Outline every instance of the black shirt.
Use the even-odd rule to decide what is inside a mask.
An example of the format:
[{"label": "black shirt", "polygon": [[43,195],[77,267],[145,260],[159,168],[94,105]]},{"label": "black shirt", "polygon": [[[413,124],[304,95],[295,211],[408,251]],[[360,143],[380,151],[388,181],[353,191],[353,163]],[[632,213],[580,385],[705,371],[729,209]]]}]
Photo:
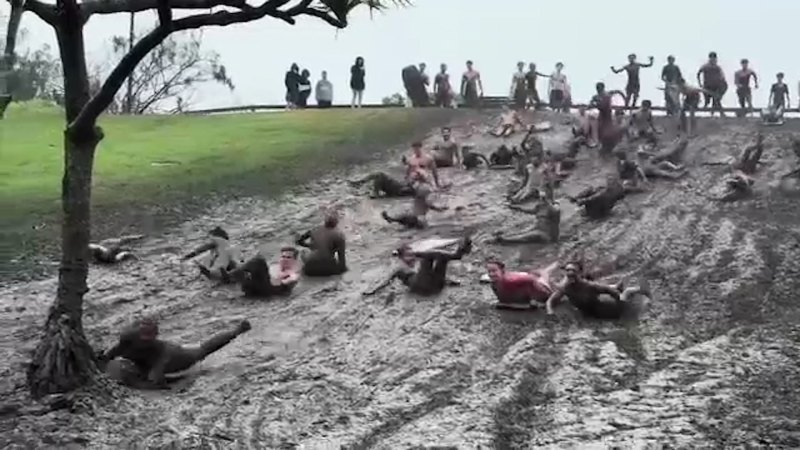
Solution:
[{"label": "black shirt", "polygon": [[679,66],[672,64],[668,64],[663,67],[662,72],[662,79],[669,83],[675,83],[679,81],[679,80],[683,78]]},{"label": "black shirt", "polygon": [[785,103],[785,99],[788,92],[788,86],[784,83],[774,83],[771,88],[771,92],[773,95],[773,105],[779,106],[783,106]]}]

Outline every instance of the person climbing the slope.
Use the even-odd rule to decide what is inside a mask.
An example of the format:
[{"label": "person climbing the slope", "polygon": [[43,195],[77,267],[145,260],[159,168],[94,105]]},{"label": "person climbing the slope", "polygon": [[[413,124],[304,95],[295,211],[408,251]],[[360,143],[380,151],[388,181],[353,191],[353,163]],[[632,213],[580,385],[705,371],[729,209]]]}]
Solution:
[{"label": "person climbing the slope", "polygon": [[398,215],[391,215],[387,210],[381,213],[382,217],[389,223],[397,223],[409,228],[422,229],[428,226],[426,218],[427,214],[430,210],[441,212],[448,210],[448,206],[439,206],[433,203],[431,199],[432,189],[423,175],[419,172],[412,172],[412,184],[415,192],[410,209]]},{"label": "person climbing the slope", "polygon": [[496,308],[513,309],[529,309],[543,307],[553,291],[552,284],[552,274],[558,267],[558,261],[542,269],[529,272],[517,272],[507,271],[504,263],[498,260],[490,260],[486,265],[487,272],[489,281],[498,301],[495,305]]},{"label": "person climbing the slope", "polygon": [[636,54],[630,54],[628,57],[628,63],[620,69],[617,69],[613,66],[610,67],[613,73],[618,74],[624,71],[627,73],[628,80],[627,81],[625,95],[625,106],[627,107],[636,108],[641,86],[640,77],[639,73],[641,68],[645,68],[652,67],[655,59],[650,55],[648,64],[638,63]]},{"label": "person climbing the slope", "polygon": [[240,284],[242,291],[246,297],[259,298],[266,298],[274,296],[286,296],[290,294],[300,279],[297,267],[298,249],[286,246],[280,249],[280,256],[278,268],[278,273],[273,276],[270,271],[269,265],[265,258],[260,254],[252,258],[237,268],[229,274],[230,278]]},{"label": "person climbing the slope", "polygon": [[452,137],[452,133],[450,127],[444,127],[441,131],[442,141],[434,146],[434,151],[433,155],[434,161],[437,167],[457,167],[461,165],[460,153],[458,144]]},{"label": "person climbing the slope", "polygon": [[208,236],[208,241],[199,247],[182,257],[180,261],[185,261],[210,251],[210,258],[207,264],[195,263],[202,275],[209,279],[221,281],[226,283],[230,281],[227,275],[243,262],[239,253],[238,249],[230,244],[229,235],[225,230],[218,226],[209,231]]},{"label": "person climbing the slope", "polygon": [[[235,338],[251,329],[250,321],[243,320],[232,330],[215,335],[198,346],[183,346],[159,339],[158,323],[153,319],[143,319],[123,330],[120,334],[118,343],[99,357],[100,361],[106,372],[119,382],[135,388],[146,389],[159,389],[168,388],[165,375],[180,372],[188,369],[228,344]],[[125,358],[121,361],[113,361],[117,358]]]},{"label": "person climbing the slope", "polygon": [[[632,298],[636,295],[641,295],[649,300],[650,296],[649,288],[642,282],[639,287],[633,287],[622,290],[624,286],[621,282],[615,285],[610,285],[586,279],[583,274],[583,269],[580,263],[570,262],[565,267],[566,277],[565,281],[555,287],[546,302],[547,315],[553,315],[555,306],[564,296],[568,297],[570,303],[586,317],[598,319],[618,319],[622,317]],[[601,297],[603,295],[610,297],[610,301]]]},{"label": "person climbing the slope", "polygon": [[535,215],[535,222],[532,228],[528,231],[523,231],[507,236],[501,231],[496,232],[494,236],[495,242],[499,244],[529,244],[534,243],[539,244],[556,243],[559,237],[560,227],[561,212],[557,202],[553,198],[553,189],[546,185],[545,193],[539,201],[533,208],[527,209],[518,205],[508,205],[511,209],[526,213]]},{"label": "person climbing the slope", "polygon": [[308,253],[304,252],[301,256],[303,264],[302,271],[304,275],[312,277],[323,277],[342,274],[348,270],[345,257],[346,241],[344,233],[338,228],[339,220],[338,214],[332,210],[325,214],[323,225],[300,235],[296,241],[296,245],[310,249]]},{"label": "person climbing the slope", "polygon": [[89,243],[89,250],[94,262],[98,264],[116,264],[131,259],[136,259],[136,257],[126,245],[142,239],[144,235],[128,235],[123,237],[103,240],[98,243]]},{"label": "person climbing the slope", "polygon": [[460,242],[455,252],[449,252],[438,250],[433,250],[421,252],[415,252],[410,245],[402,245],[398,250],[398,258],[400,262],[400,266],[392,271],[391,275],[384,281],[374,288],[364,292],[363,295],[368,296],[373,295],[387,287],[396,279],[400,280],[412,293],[422,295],[434,295],[440,293],[448,284],[457,284],[447,279],[447,269],[450,261],[459,260],[472,251],[472,242],[469,236],[464,236]]},{"label": "person climbing the slope", "polygon": [[623,188],[626,193],[639,193],[645,190],[643,183],[647,183],[647,176],[642,168],[636,162],[629,159],[627,153],[623,152],[619,152],[616,154],[618,158],[617,165],[618,176],[622,183]]}]

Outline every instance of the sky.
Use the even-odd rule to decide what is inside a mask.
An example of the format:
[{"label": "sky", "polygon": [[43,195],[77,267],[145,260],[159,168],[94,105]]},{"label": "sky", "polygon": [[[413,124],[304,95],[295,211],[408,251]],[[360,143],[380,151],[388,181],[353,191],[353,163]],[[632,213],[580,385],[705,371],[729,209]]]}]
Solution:
[{"label": "sky", "polygon": [[[237,88],[231,93],[225,87],[203,86],[195,99],[195,108],[282,103],[285,95],[283,76],[293,61],[310,70],[314,82],[325,69],[334,85],[334,103],[349,102],[349,69],[357,55],[365,58],[366,76],[365,103],[377,103],[384,97],[403,90],[400,73],[403,66],[425,62],[431,72],[447,62],[452,79],[459,79],[467,59],[472,59],[482,75],[486,95],[508,95],[512,75],[518,61],[535,62],[542,72],[551,73],[556,62],[563,61],[576,102],[590,99],[597,81],[604,81],[609,88],[625,88],[625,74],[613,75],[608,66],[623,66],[629,53],[637,53],[641,62],[654,55],[655,67],[642,70],[642,96],[660,104],[664,94],[656,89],[660,84],[660,68],[669,54],[674,54],[685,75],[690,81],[710,51],[716,51],[729,81],[744,57],[763,79],[761,88],[753,93],[755,104],[765,105],[776,72],[785,71],[793,104],[797,104],[797,83],[800,76],[800,57],[787,57],[781,49],[796,39],[796,27],[800,12],[800,0],[773,0],[758,2],[739,0],[671,0],[671,8],[658,7],[667,3],[642,0],[414,0],[414,6],[371,15],[363,12],[354,16],[345,30],[336,30],[318,19],[302,18],[293,26],[268,18],[248,24],[204,29],[204,49],[218,52]],[[89,59],[98,64],[109,52],[110,36],[126,33],[128,17],[124,15],[93,17],[84,31]],[[26,46],[56,45],[53,31],[30,12],[24,15],[22,26],[27,29]],[[137,20],[143,27],[154,22],[153,13],[141,13]],[[730,89],[723,102],[732,106],[736,96]],[[540,81],[540,93],[546,90],[546,82]]]}]

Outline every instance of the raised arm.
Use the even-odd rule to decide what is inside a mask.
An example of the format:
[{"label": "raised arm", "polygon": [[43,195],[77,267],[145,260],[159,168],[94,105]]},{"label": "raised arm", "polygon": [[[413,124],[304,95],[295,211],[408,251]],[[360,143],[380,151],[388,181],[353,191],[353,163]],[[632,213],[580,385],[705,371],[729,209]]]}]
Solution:
[{"label": "raised arm", "polygon": [[651,56],[648,58],[649,62],[645,64],[646,63],[638,63],[639,67],[641,67],[648,68],[653,66],[654,62],[654,58]]},{"label": "raised arm", "polygon": [[217,246],[213,241],[211,241],[197,248],[191,252],[185,255],[180,259],[184,260],[184,261],[195,257],[201,254],[211,250]]},{"label": "raised arm", "polygon": [[615,68],[614,66],[610,66],[611,71],[615,74],[618,74],[625,70],[625,68],[623,67],[619,69]]},{"label": "raised arm", "polygon": [[393,271],[390,276],[378,285],[372,289],[364,292],[363,295],[365,296],[369,296],[373,295],[389,286],[400,274],[400,269]]},{"label": "raised arm", "polygon": [[562,287],[557,287],[554,291],[548,298],[546,302],[546,310],[548,315],[553,315],[554,313],[553,309],[556,304],[562,299],[564,295],[564,291]]}]

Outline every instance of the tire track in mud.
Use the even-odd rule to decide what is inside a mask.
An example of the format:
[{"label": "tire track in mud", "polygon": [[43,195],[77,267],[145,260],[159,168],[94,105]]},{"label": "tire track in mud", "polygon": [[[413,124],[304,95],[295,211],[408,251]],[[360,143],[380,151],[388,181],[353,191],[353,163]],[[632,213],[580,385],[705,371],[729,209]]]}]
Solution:
[{"label": "tire track in mud", "polygon": [[[550,246],[491,247],[480,238],[492,229],[527,225],[531,217],[507,211],[501,198],[508,183],[508,172],[443,170],[453,188],[438,195],[452,208],[445,214],[431,213],[432,228],[419,233],[400,230],[381,221],[380,210],[406,207],[407,200],[378,201],[354,197],[337,177],[278,202],[240,198],[143,245],[142,264],[119,269],[93,268],[86,303],[86,332],[93,343],[110,343],[117,328],[142,312],[159,315],[167,338],[191,344],[248,316],[255,328],[203,363],[180,388],[167,394],[130,392],[110,408],[99,408],[93,416],[52,413],[45,418],[24,416],[0,424],[9,441],[37,443],[46,435],[53,445],[71,440],[53,424],[80,434],[93,448],[182,445],[200,438],[216,448],[421,448],[428,446],[519,448],[690,446],[753,443],[756,435],[781,445],[796,441],[799,418],[790,403],[800,398],[794,386],[773,389],[765,381],[800,380],[796,364],[798,309],[792,297],[798,286],[798,257],[796,204],[758,183],[756,199],[728,205],[710,203],[704,194],[718,188],[722,171],[698,164],[727,157],[746,135],[737,122],[723,122],[691,143],[686,155],[691,171],[687,181],[658,181],[651,192],[625,199],[605,221],[587,221],[563,201],[563,242]],[[321,205],[338,205],[349,241],[351,272],[335,279],[303,282],[289,301],[254,302],[238,299],[234,289],[212,289],[200,280],[193,269],[162,253],[167,249],[197,245],[206,229],[220,224],[242,243],[259,242],[259,249],[269,257],[295,233],[317,222]],[[577,254],[614,267],[614,278],[647,277],[656,295],[638,320],[603,323],[582,320],[563,307],[558,318],[493,311],[491,290],[477,283],[486,255],[501,257],[510,267],[533,268]],[[465,227],[480,229],[474,254],[452,267],[452,275],[465,283],[431,299],[408,296],[399,286],[371,299],[358,294],[385,274],[388,253],[405,239],[459,234]],[[24,359],[55,288],[54,280],[16,285],[0,291],[6,329],[0,340],[8,364],[0,392],[14,393],[21,377],[13,366]],[[611,170],[607,162],[582,153],[582,162],[560,191],[571,195],[589,184],[600,183]],[[770,151],[758,179],[774,177],[792,163]],[[544,141],[555,146],[567,138],[568,130],[548,115],[557,128]],[[479,148],[497,145],[497,140],[472,136]],[[377,164],[357,168],[361,171],[387,167]],[[397,156],[388,166],[399,168]]]}]

